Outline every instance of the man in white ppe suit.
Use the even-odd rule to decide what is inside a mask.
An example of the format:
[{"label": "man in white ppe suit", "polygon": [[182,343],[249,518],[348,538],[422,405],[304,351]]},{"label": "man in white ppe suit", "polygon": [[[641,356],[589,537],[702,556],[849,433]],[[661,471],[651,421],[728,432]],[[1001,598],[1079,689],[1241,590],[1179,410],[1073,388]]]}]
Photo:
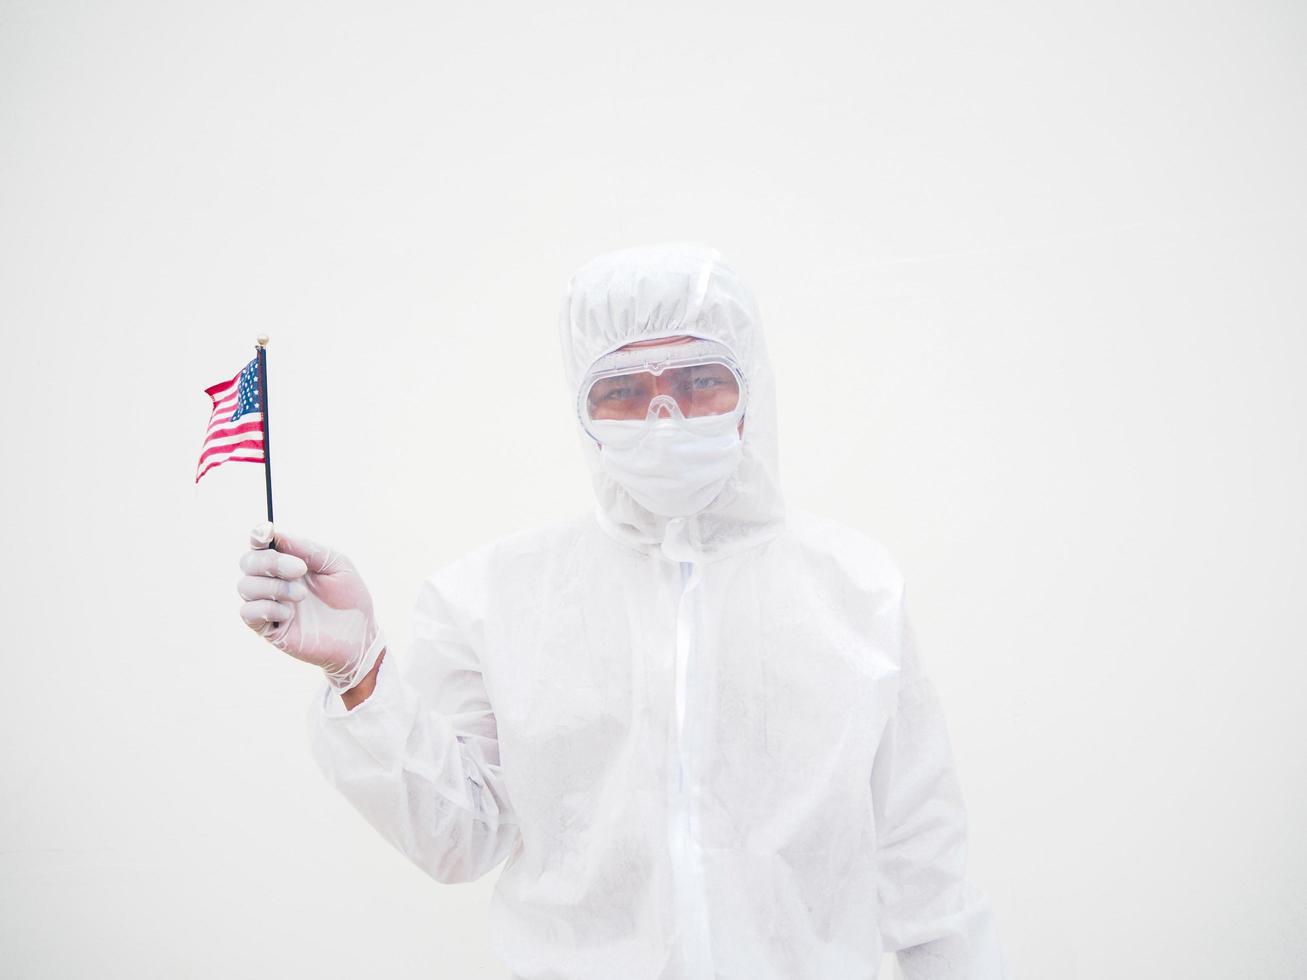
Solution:
[{"label": "man in white ppe suit", "polygon": [[913,644],[900,572],[881,546],[859,532],[785,508],[778,484],[774,388],[755,305],[736,273],[711,248],[671,245],[621,250],[590,261],[570,280],[559,323],[569,392],[598,505],[586,516],[496,540],[432,575],[421,585],[408,652],[396,663],[357,571],[339,552],[261,525],[241,561],[242,617],[276,647],[327,672],[311,712],[313,752],[326,776],[374,828],[427,873],[441,882],[472,881],[503,863],[490,908],[494,948],[517,980],[871,980],[891,950],[908,980],[1005,980],[991,904],[967,878],[965,812],[940,704]]}]

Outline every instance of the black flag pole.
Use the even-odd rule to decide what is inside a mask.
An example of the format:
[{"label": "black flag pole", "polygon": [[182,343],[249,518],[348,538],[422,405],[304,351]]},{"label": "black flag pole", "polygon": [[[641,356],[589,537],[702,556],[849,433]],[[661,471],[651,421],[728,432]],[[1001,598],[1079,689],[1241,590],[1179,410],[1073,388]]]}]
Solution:
[{"label": "black flag pole", "polygon": [[262,416],[263,446],[265,469],[267,519],[271,524],[274,520],[273,507],[270,445],[269,413],[267,383],[266,346],[270,340],[266,335],[262,335],[257,338],[256,348],[259,374],[259,397]]}]

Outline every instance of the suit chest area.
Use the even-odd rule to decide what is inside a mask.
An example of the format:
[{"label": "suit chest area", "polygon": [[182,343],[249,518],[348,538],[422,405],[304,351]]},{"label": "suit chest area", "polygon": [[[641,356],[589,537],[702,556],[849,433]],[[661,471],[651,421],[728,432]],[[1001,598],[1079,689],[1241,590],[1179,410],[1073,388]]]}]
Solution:
[{"label": "suit chest area", "polygon": [[497,722],[501,761],[511,795],[523,818],[554,813],[559,800],[582,803],[618,780],[639,805],[656,807],[677,766],[687,767],[699,782],[712,785],[722,805],[744,820],[776,794],[859,793],[866,784],[880,733],[897,689],[897,652],[877,622],[873,606],[846,589],[824,587],[768,562],[707,563],[697,584],[688,565],[643,558],[602,569],[576,569],[572,575],[547,576],[487,616],[484,658],[487,687]]}]

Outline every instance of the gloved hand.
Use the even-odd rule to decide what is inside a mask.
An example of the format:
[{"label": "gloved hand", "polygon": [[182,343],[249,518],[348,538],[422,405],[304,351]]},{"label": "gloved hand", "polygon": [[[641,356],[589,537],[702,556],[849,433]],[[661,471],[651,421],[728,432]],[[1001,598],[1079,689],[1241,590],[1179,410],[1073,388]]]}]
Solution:
[{"label": "gloved hand", "polygon": [[322,668],[334,690],[342,693],[354,687],[370,672],[386,643],[375,618],[370,593],[349,559],[328,547],[309,540],[275,533],[276,551],[269,548],[275,536],[272,524],[265,521],[252,530],[249,550],[240,559],[242,575],[236,589],[245,601],[240,610],[243,621],[275,646],[295,658]]}]

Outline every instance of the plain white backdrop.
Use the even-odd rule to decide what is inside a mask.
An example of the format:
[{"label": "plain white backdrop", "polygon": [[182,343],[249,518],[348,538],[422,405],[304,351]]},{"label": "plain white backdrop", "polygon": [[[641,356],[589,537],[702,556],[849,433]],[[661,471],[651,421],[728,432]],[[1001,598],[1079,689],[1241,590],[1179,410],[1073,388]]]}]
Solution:
[{"label": "plain white backdrop", "polygon": [[202,389],[235,373],[268,332],[273,479],[280,526],[337,545],[358,563],[401,655],[419,581],[488,538],[592,506],[556,348],[557,301],[573,268],[608,248],[670,240],[710,242],[754,285],[777,371],[783,483],[789,500],[881,538],[903,566],[924,655],[944,701],[970,816],[972,876],[991,896],[1019,980],[1292,980],[1307,959],[1306,397],[1307,15],[1299,3],[730,4],[106,3],[0,0],[0,310],[5,356],[4,706],[0,711],[0,962],[12,977],[505,977],[487,949],[486,907],[496,872],[472,885],[440,886],[392,850],[323,781],[309,755],[304,721],[318,675],[267,646],[238,620],[237,562],[265,506],[261,467],[231,463],[192,483],[210,405]]}]

